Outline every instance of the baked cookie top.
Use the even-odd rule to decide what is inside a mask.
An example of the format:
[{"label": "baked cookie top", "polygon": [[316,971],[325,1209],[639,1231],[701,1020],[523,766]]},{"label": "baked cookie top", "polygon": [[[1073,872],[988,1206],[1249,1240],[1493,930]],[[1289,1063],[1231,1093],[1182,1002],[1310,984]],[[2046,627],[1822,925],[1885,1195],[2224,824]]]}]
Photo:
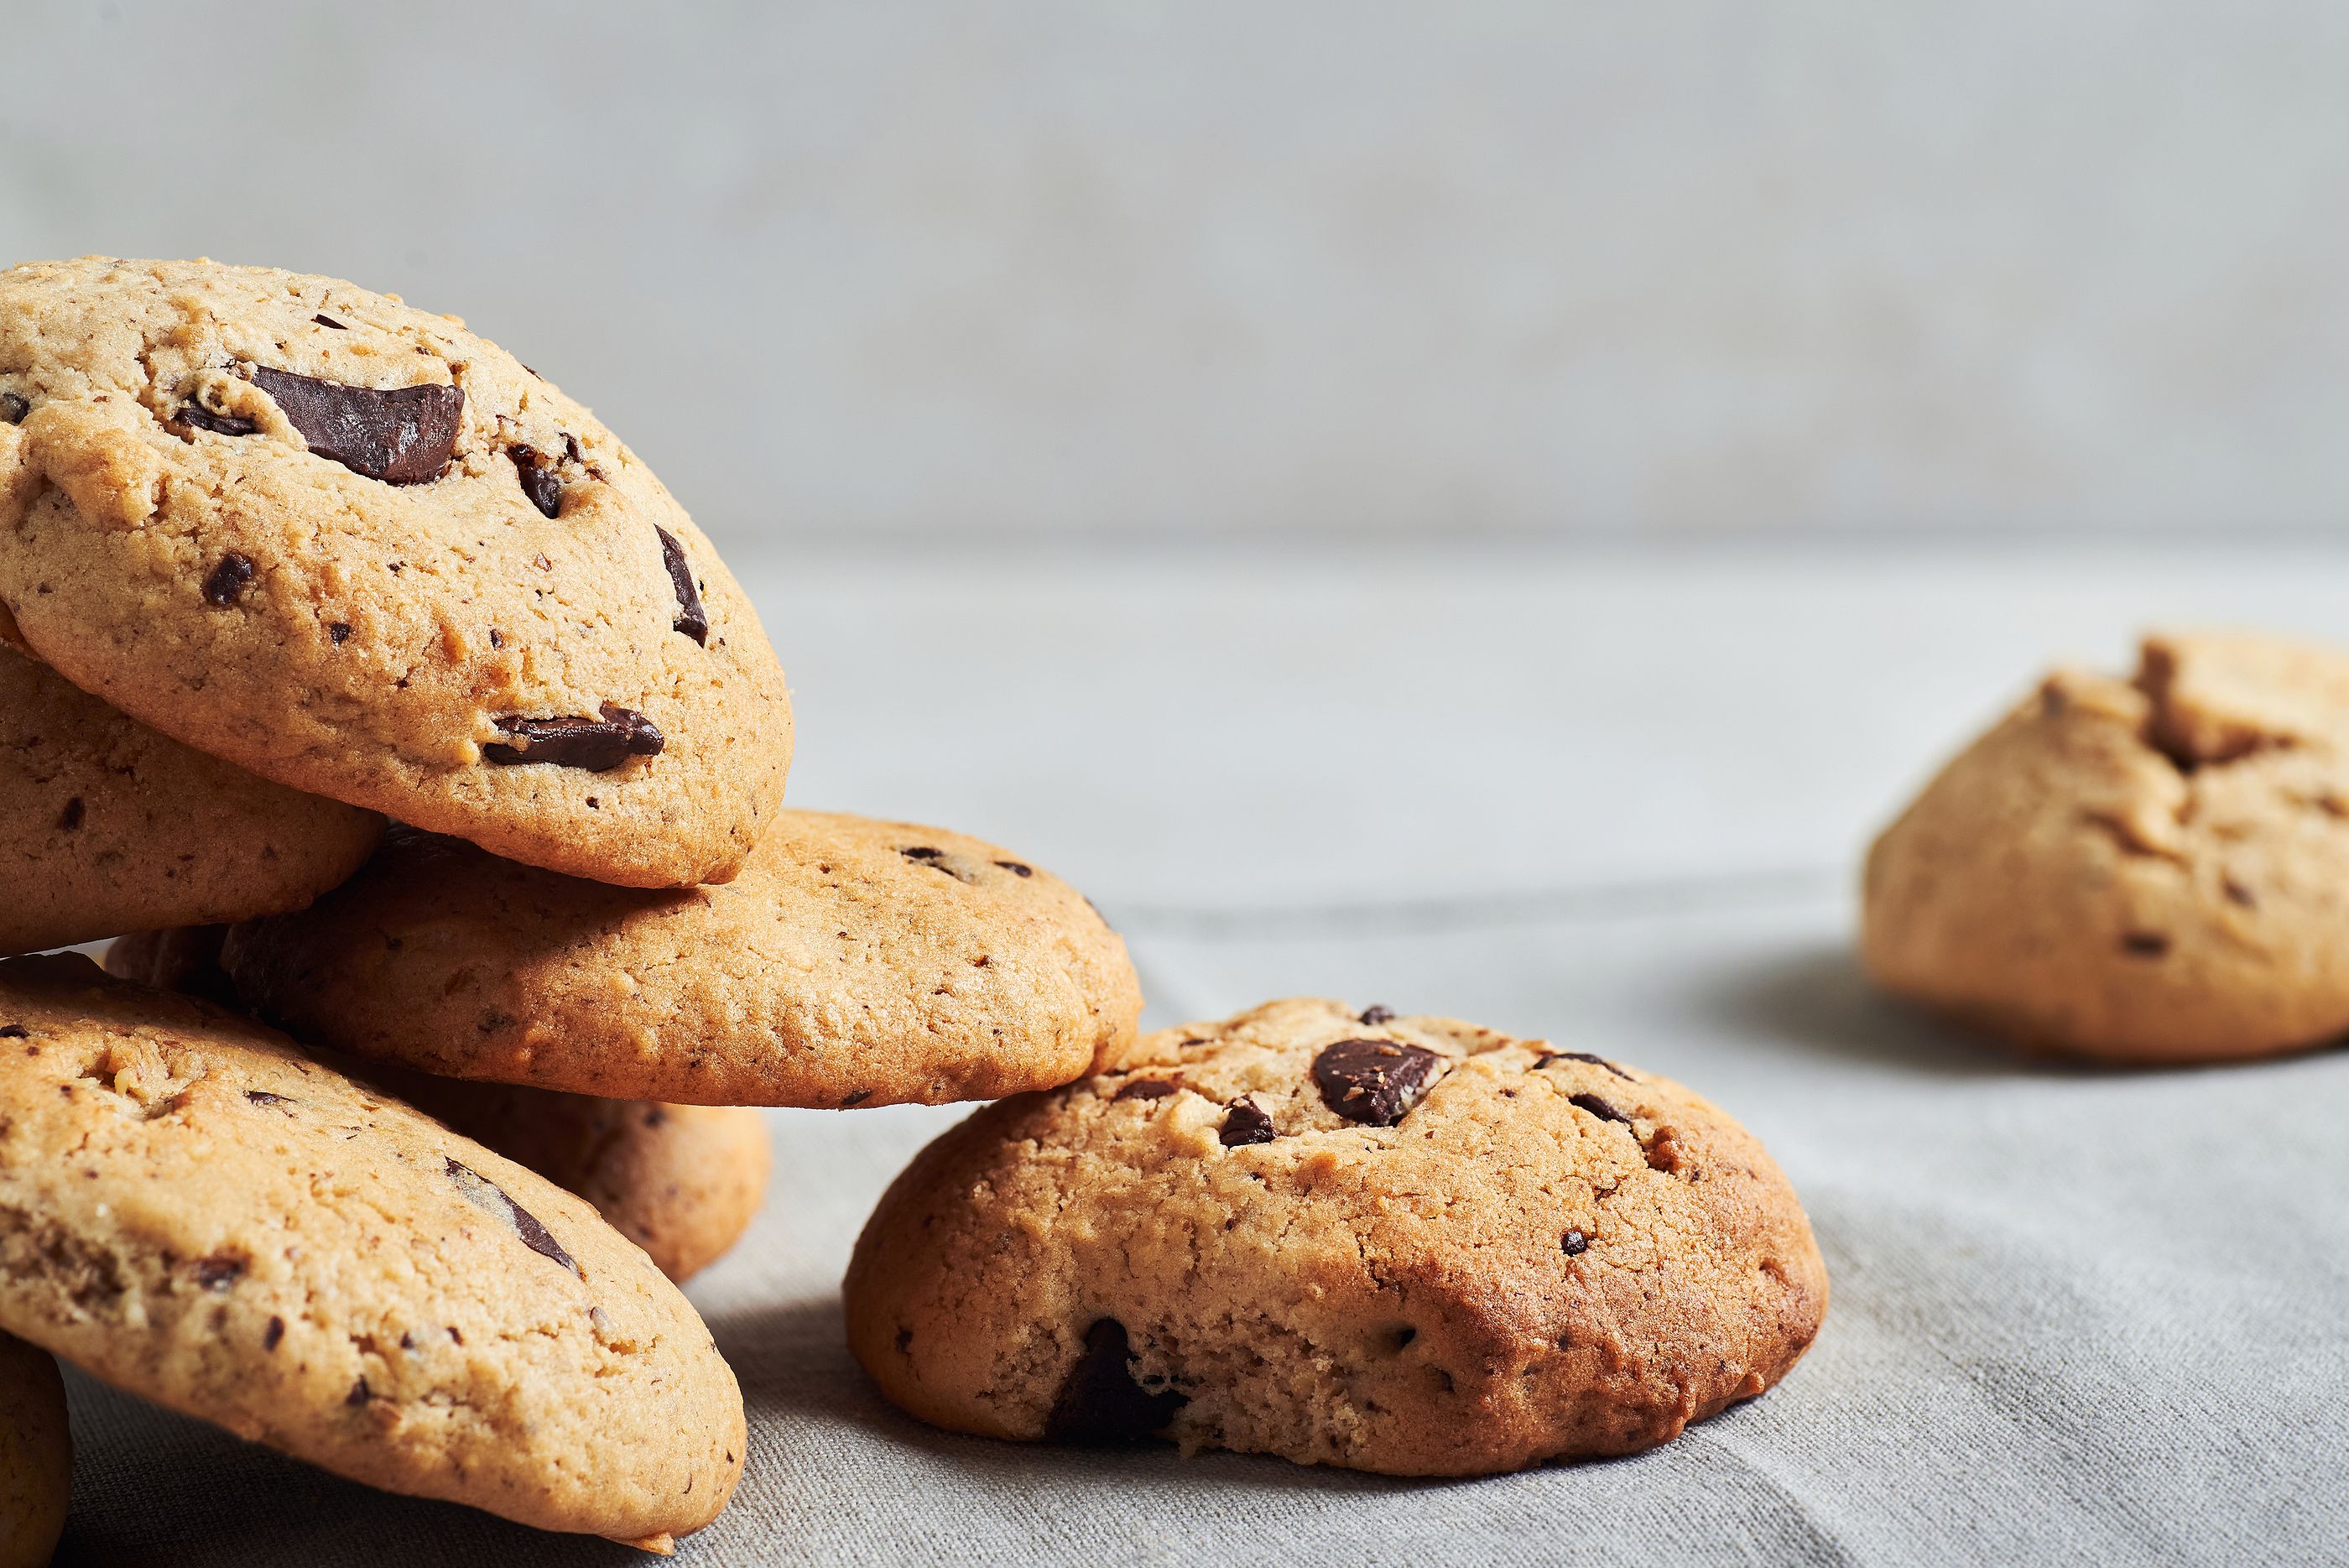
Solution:
[{"label": "baked cookie top", "polygon": [[704,537],[645,465],[583,408],[463,325],[339,281],[261,268],[88,258],[0,272],[0,603],[15,624],[0,628],[78,684],[176,739],[278,782],[470,839],[506,857],[635,887],[683,885],[730,876],[781,797],[792,736],[784,680],[752,609]]},{"label": "baked cookie top", "polygon": [[46,1352],[0,1333],[0,1568],[48,1568],[67,1514],[72,1476],[72,1441],[63,1386],[55,1362]]},{"label": "baked cookie top", "polygon": [[1758,1142],[1724,1114],[1667,1079],[1458,1022],[1298,999],[1143,1038],[1092,1079],[988,1107],[931,1144],[891,1188],[861,1237],[844,1285],[851,1346],[890,1399],[936,1424],[1002,1438],[1121,1441],[1146,1436],[1400,1474],[1483,1474],[1553,1458],[1635,1451],[1778,1381],[1812,1341],[1828,1300],[1826,1271],[1795,1195]]},{"label": "baked cookie top", "polygon": [[2262,1055],[2322,1044],[2349,1028],[2349,656],[2254,635],[2148,636],[2131,680],[2063,670],[1945,767],[1870,849],[1866,874],[1861,949],[1868,971],[1888,989],[1925,1001],[2031,1048],[2136,1063],[2203,1061]]},{"label": "baked cookie top", "polygon": [[208,1004],[109,979],[84,958],[63,956],[0,961],[0,1325],[113,1384],[369,1486],[470,1504],[544,1529],[652,1541],[698,1529],[721,1511],[740,1475],[745,1429],[740,1390],[694,1310],[641,1252],[605,1225],[588,1204],[467,1138],[302,1056],[282,1037]]},{"label": "baked cookie top", "polygon": [[612,888],[496,860],[452,841],[394,829],[378,857],[342,888],[297,918],[233,927],[222,960],[246,1002],[307,1042],[447,1076],[495,1080],[631,1100],[833,1107],[982,1099],[1069,1082],[1131,1037],[1140,1011],[1139,987],[1121,940],[1073,888],[1007,851],[956,833],[842,815],[779,811],[740,876],[728,885],[658,893]]},{"label": "baked cookie top", "polygon": [[79,691],[52,670],[0,646],[0,882],[9,892],[0,909],[0,954],[72,945],[123,932],[204,921],[224,921],[299,908],[349,876],[367,857],[382,834],[382,817],[272,783],[176,742]]}]

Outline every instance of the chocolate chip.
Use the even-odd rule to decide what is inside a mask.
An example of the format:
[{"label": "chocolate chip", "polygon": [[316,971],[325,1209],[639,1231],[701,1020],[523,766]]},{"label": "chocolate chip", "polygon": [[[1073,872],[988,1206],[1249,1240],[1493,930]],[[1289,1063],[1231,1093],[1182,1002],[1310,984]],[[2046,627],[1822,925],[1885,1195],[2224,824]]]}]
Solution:
[{"label": "chocolate chip", "polygon": [[232,437],[243,437],[254,434],[259,427],[255,421],[234,416],[216,413],[200,404],[191,402],[183,406],[173,414],[169,421],[181,426]]},{"label": "chocolate chip", "polygon": [[678,613],[672,628],[706,646],[709,626],[705,607],[682,546],[671,534],[656,524],[663,557],[678,605]]},{"label": "chocolate chip", "polygon": [[1365,1025],[1374,1026],[1391,1022],[1395,1015],[1390,1008],[1380,1004],[1372,1004],[1359,1015],[1359,1022]]},{"label": "chocolate chip", "polygon": [[21,1024],[12,1023],[0,1027],[0,1038],[22,1039],[29,1037],[27,1029]]},{"label": "chocolate chip", "polygon": [[913,1334],[909,1327],[902,1327],[897,1331],[895,1340],[895,1347],[901,1355],[909,1353]]},{"label": "chocolate chip", "polygon": [[229,552],[222,556],[204,580],[202,588],[202,597],[215,607],[223,607],[235,602],[254,578],[257,570],[251,559],[236,552]]},{"label": "chocolate chip", "polygon": [[295,1105],[294,1101],[288,1097],[269,1091],[249,1090],[244,1092],[246,1099],[254,1106],[266,1107]]},{"label": "chocolate chip", "polygon": [[348,1406],[354,1407],[363,1407],[368,1403],[371,1397],[371,1392],[366,1379],[363,1376],[356,1381],[345,1402]]},{"label": "chocolate chip", "polygon": [[459,434],[465,399],[460,388],[431,384],[388,389],[347,386],[264,367],[254,369],[254,381],[274,400],[289,422],[302,434],[312,453],[339,463],[363,476],[399,486],[436,480],[445,467]]},{"label": "chocolate chip", "polygon": [[348,329],[344,324],[320,312],[311,318],[315,323],[329,328],[340,331]]},{"label": "chocolate chip", "polygon": [[1151,1079],[1136,1079],[1124,1084],[1112,1098],[1117,1102],[1131,1100],[1155,1100],[1170,1096],[1178,1092],[1178,1085],[1168,1081]]},{"label": "chocolate chip", "polygon": [[1145,1442],[1165,1427],[1188,1400],[1172,1388],[1150,1394],[1132,1376],[1132,1354],[1126,1327],[1113,1317],[1094,1321],[1085,1333],[1084,1350],[1065,1379],[1046,1421],[1047,1440],[1102,1446],[1129,1446]]},{"label": "chocolate chip", "polygon": [[933,846],[916,846],[905,847],[900,850],[901,855],[913,859],[924,861],[936,860],[944,852]]},{"label": "chocolate chip", "polygon": [[1613,1063],[1589,1053],[1543,1051],[1533,1066],[1537,1071],[1557,1061],[1573,1061],[1599,1066],[1628,1082],[1638,1082],[1636,1078]]},{"label": "chocolate chip", "polygon": [[504,645],[501,631],[495,628],[491,628],[488,636],[489,641],[492,649],[502,649]]},{"label": "chocolate chip", "polygon": [[1230,1103],[1219,1133],[1220,1142],[1226,1147],[1250,1146],[1273,1141],[1278,1135],[1269,1116],[1251,1100],[1244,1097]]},{"label": "chocolate chip", "polygon": [[578,717],[545,719],[509,717],[497,719],[497,727],[512,738],[510,742],[486,743],[482,748],[483,758],[498,765],[546,763],[601,773],[619,766],[632,756],[657,756],[665,749],[665,736],[645,715],[605,702],[600,721]]},{"label": "chocolate chip", "polygon": [[247,1260],[228,1256],[214,1256],[199,1260],[191,1266],[191,1279],[202,1289],[217,1292],[227,1290],[244,1275],[249,1266]]},{"label": "chocolate chip", "polygon": [[508,449],[508,455],[514,463],[521,487],[538,511],[550,520],[559,514],[562,486],[559,475],[533,447],[519,444]]},{"label": "chocolate chip", "polygon": [[2170,949],[2170,939],[2165,934],[2150,932],[2129,932],[2124,936],[2122,944],[2126,951],[2136,956],[2157,958],[2165,955]]},{"label": "chocolate chip", "polygon": [[518,1204],[498,1186],[452,1158],[444,1157],[446,1171],[469,1203],[507,1220],[526,1247],[576,1274],[580,1272],[575,1262],[536,1218]]},{"label": "chocolate chip", "polygon": [[330,623],[328,629],[332,644],[339,648],[352,634],[354,628],[349,623],[342,622]]},{"label": "chocolate chip", "polygon": [[282,1343],[287,1327],[282,1316],[272,1315],[266,1327],[264,1338],[264,1347],[265,1351],[274,1351]]},{"label": "chocolate chip", "polygon": [[85,803],[81,796],[68,798],[60,815],[58,825],[60,830],[68,832],[78,830],[82,824],[85,815]]},{"label": "chocolate chip", "polygon": [[1562,1250],[1567,1256],[1576,1256],[1585,1251],[1588,1244],[1588,1239],[1584,1232],[1578,1229],[1571,1229],[1566,1231],[1562,1239]]},{"label": "chocolate chip", "polygon": [[1028,878],[1033,876],[1033,869],[1029,866],[1013,860],[998,860],[993,863],[999,867],[1007,870],[1022,878]]},{"label": "chocolate chip", "polygon": [[31,410],[29,400],[16,392],[0,393],[0,421],[12,425],[20,425]]},{"label": "chocolate chip", "polygon": [[870,1089],[860,1089],[850,1093],[842,1098],[841,1108],[849,1108],[862,1104],[872,1097],[874,1092]]},{"label": "chocolate chip", "polygon": [[1435,1053],[1418,1046],[1381,1040],[1350,1039],[1326,1047],[1316,1058],[1311,1071],[1325,1104],[1335,1113],[1365,1126],[1395,1127],[1421,1099],[1441,1069],[1443,1059]]},{"label": "chocolate chip", "polygon": [[1569,1103],[1603,1120],[1630,1126],[1630,1118],[1595,1094],[1580,1093],[1569,1096]]}]

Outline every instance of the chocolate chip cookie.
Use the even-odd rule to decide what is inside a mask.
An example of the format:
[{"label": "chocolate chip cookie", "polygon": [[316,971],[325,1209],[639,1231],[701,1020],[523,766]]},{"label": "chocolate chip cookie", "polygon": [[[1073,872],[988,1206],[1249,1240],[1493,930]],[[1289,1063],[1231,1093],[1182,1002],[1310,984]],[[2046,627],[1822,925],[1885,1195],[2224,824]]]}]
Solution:
[{"label": "chocolate chip cookie", "polygon": [[1464,1475],[1508,1470],[1546,1459],[1638,1451],[1780,1381],[1814,1338],[1827,1303],[1827,1277],[1801,1206],[1762,1146],[1726,1115],[1673,1083],[1614,1063],[1459,1023],[1300,999],[1143,1038],[1090,1080],[991,1106],[930,1145],[891,1188],[860,1239],[844,1286],[851,1348],[892,1401],[934,1424],[999,1438],[1118,1443],[1153,1437],[1400,1475]]},{"label": "chocolate chip cookie", "polygon": [[[672,1280],[682,1282],[732,1249],[763,1202],[771,1156],[764,1120],[755,1109],[610,1100],[516,1086],[440,1078],[380,1064],[358,1064],[345,1057],[328,1063],[400,1099],[593,1203],[607,1222],[642,1248]],[[105,968],[122,978],[237,1006],[233,985],[218,962],[224,928],[209,926],[118,939],[106,951]]]},{"label": "chocolate chip cookie", "polygon": [[111,979],[84,958],[67,955],[0,961],[0,1326],[107,1381],[367,1485],[469,1504],[539,1527],[661,1545],[713,1520],[740,1480],[745,1429],[740,1393],[694,1310],[638,1249],[610,1230],[587,1203],[471,1140],[304,1057],[280,1036],[211,1005]]},{"label": "chocolate chip cookie", "polygon": [[53,670],[0,646],[0,882],[9,892],[0,909],[0,953],[35,951],[156,927],[233,919],[300,908],[348,876],[367,858],[382,833],[378,815],[275,784],[178,743],[78,690]]},{"label": "chocolate chip cookie", "polygon": [[1878,983],[2031,1049],[2145,1064],[2259,1057],[2330,1042],[2349,1030],[2349,655],[2250,635],[2149,636],[2131,680],[2061,671],[1947,766],[1874,845],[1867,863],[1861,950]]},{"label": "chocolate chip cookie", "polygon": [[612,888],[500,861],[453,841],[395,828],[373,862],[304,915],[233,927],[222,958],[243,1000],[305,1042],[445,1076],[507,1082],[610,1097],[701,1104],[840,1107],[981,1099],[1069,1082],[1132,1037],[1141,1002],[1123,943],[1073,888],[1006,850],[944,830],[832,814],[780,811],[740,877],[727,885],[659,893]]},{"label": "chocolate chip cookie", "polygon": [[7,1334],[0,1334],[0,1568],[47,1568],[67,1519],[72,1476],[72,1444],[64,1392],[57,1366],[48,1354]]},{"label": "chocolate chip cookie", "polygon": [[626,886],[679,886],[731,876],[781,798],[792,737],[784,680],[752,609],[707,541],[645,465],[582,407],[460,323],[337,281],[260,268],[89,258],[0,272],[0,599],[22,644],[76,684],[167,735],[270,779],[476,842],[500,855]]}]

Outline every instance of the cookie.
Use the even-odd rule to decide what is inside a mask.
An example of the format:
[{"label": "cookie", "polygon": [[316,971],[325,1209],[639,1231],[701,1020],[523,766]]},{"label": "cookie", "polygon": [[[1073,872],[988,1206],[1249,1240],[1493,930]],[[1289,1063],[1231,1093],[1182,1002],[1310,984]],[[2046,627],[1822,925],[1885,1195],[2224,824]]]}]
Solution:
[{"label": "cookie", "polygon": [[72,1479],[72,1444],[63,1386],[57,1366],[48,1355],[20,1340],[0,1333],[0,1568],[45,1568],[50,1562],[67,1518]]},{"label": "cookie", "polygon": [[1946,767],[1872,846],[1866,867],[1861,952],[1877,982],[2029,1049],[2133,1064],[2211,1062],[2268,1055],[2326,1043],[2349,1028],[2349,655],[2249,635],[2148,637],[2131,680],[2061,671]]},{"label": "cookie", "polygon": [[357,870],[375,846],[384,825],[377,815],[274,784],[172,741],[80,691],[51,670],[0,646],[0,881],[10,892],[0,910],[0,954],[39,950],[151,928],[235,919],[300,908]]},{"label": "cookie", "polygon": [[998,1438],[1123,1443],[1150,1437],[1400,1475],[1469,1475],[1648,1448],[1781,1380],[1816,1335],[1828,1298],[1826,1272],[1796,1197],[1758,1141],[1722,1112],[1667,1079],[1460,1023],[1295,999],[1142,1039],[1091,1080],[988,1107],[932,1143],[890,1189],[859,1240],[844,1286],[850,1346],[889,1399],[933,1424]]},{"label": "cookie", "polygon": [[[682,1282],[731,1249],[762,1205],[771,1153],[763,1117],[752,1109],[609,1100],[523,1087],[443,1079],[378,1064],[358,1068],[354,1075],[590,1201],[609,1224],[644,1249],[670,1279]],[[105,968],[122,978],[237,1005],[233,986],[217,962],[224,929],[211,926],[117,940],[106,952]]]},{"label": "cookie", "polygon": [[705,538],[641,462],[579,405],[462,325],[338,281],[260,268],[90,258],[0,272],[0,602],[14,623],[0,629],[77,684],[172,738],[282,784],[469,839],[505,857],[627,886],[682,886],[731,876],[781,796],[792,734],[784,681],[754,612]]},{"label": "cookie", "polygon": [[1072,888],[1004,850],[954,833],[840,815],[781,811],[733,883],[661,894],[611,888],[499,861],[452,841],[394,829],[375,860],[305,915],[233,927],[222,958],[245,1002],[305,1042],[441,1075],[514,1083],[615,1098],[824,1108],[990,1098],[1069,1082],[1132,1037],[1140,1007],[1139,987],[1121,940]]},{"label": "cookie", "polygon": [[0,1326],[123,1388],[354,1480],[389,1490],[467,1503],[531,1525],[659,1545],[713,1520],[740,1480],[745,1429],[740,1391],[694,1310],[647,1258],[579,1199],[482,1147],[300,1054],[281,1036],[210,1005],[111,979],[78,954],[0,961]]}]

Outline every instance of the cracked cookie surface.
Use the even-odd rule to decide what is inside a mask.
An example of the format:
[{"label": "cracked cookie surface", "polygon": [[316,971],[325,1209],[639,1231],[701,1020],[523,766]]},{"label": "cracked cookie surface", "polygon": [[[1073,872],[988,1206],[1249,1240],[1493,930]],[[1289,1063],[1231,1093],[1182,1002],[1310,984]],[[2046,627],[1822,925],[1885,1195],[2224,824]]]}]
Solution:
[{"label": "cracked cookie surface", "polygon": [[72,1473],[72,1440],[64,1391],[57,1366],[47,1353],[5,1334],[0,1334],[0,1568],[47,1568],[67,1515]]},{"label": "cracked cookie surface", "polygon": [[2131,680],[2063,670],[1944,768],[1871,847],[1865,877],[1861,955],[1877,982],[2028,1048],[2127,1063],[2184,1063],[2256,1057],[2320,1044],[2349,1033],[2349,655],[2251,635],[2158,635],[2146,639]]},{"label": "cracked cookie surface", "polygon": [[931,1144],[893,1185],[859,1241],[844,1287],[851,1348],[892,1401],[934,1424],[1007,1438],[1118,1442],[1150,1437],[1404,1475],[1467,1475],[1647,1448],[1781,1379],[1815,1336],[1828,1300],[1826,1271],[1795,1195],[1758,1142],[1721,1111],[1667,1079],[1457,1022],[1295,1000],[1140,1039],[1095,1078],[988,1107]]},{"label": "cracked cookie surface", "polygon": [[715,1105],[833,1107],[984,1099],[1068,1082],[1132,1037],[1142,1002],[1123,943],[1072,887],[1001,848],[943,830],[834,814],[780,811],[742,873],[728,885],[656,893],[606,888],[496,860],[454,842],[394,828],[375,861],[299,918],[253,921],[231,929],[222,961],[246,1002],[308,1043],[431,1073],[619,1098]]},{"label": "cracked cookie surface", "polygon": [[9,892],[0,909],[0,954],[72,945],[132,930],[241,919],[300,908],[357,870],[381,836],[383,820],[377,815],[273,784],[177,742],[108,706],[11,648],[0,647],[0,882]]},{"label": "cracked cookie surface", "polygon": [[0,1326],[123,1388],[354,1480],[389,1490],[467,1503],[537,1527],[658,1543],[714,1519],[738,1482],[745,1447],[741,1394],[695,1311],[640,1251],[607,1227],[588,1204],[464,1137],[301,1055],[279,1035],[204,1003],[113,980],[78,955],[0,961]]},{"label": "cracked cookie surface", "polygon": [[[684,1282],[730,1251],[762,1206],[772,1157],[764,1118],[755,1109],[607,1099],[512,1085],[460,1081],[343,1057],[328,1064],[395,1096],[593,1203],[607,1222],[643,1249],[672,1281]],[[202,927],[139,934],[111,942],[103,961],[109,973],[141,983],[240,1007],[232,983],[218,964],[224,928]]]},{"label": "cracked cookie surface", "polygon": [[78,685],[177,740],[285,784],[471,840],[504,857],[628,886],[679,886],[731,876],[781,798],[792,746],[784,679],[752,609],[702,535],[645,465],[582,407],[460,324],[338,281],[247,266],[89,258],[0,272],[0,596],[16,639]]}]

